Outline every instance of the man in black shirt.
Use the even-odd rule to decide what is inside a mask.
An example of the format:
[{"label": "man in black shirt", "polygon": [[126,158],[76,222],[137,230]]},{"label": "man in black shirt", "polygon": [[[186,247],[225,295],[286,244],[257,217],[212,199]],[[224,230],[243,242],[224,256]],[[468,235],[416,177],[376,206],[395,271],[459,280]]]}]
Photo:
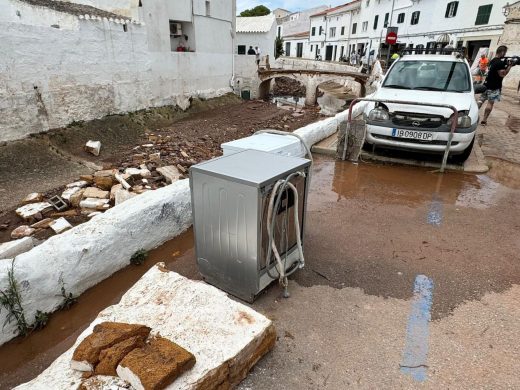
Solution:
[{"label": "man in black shirt", "polygon": [[487,77],[484,83],[487,89],[481,96],[478,103],[479,109],[487,99],[487,104],[485,110],[483,119],[481,122],[482,126],[487,124],[487,120],[493,108],[495,102],[501,100],[501,92],[503,79],[509,72],[512,66],[510,62],[503,60],[507,52],[507,46],[501,46],[497,48],[495,57],[491,60]]},{"label": "man in black shirt", "polygon": [[252,46],[250,46],[248,51],[247,54],[250,55],[256,55],[256,51],[254,50]]}]

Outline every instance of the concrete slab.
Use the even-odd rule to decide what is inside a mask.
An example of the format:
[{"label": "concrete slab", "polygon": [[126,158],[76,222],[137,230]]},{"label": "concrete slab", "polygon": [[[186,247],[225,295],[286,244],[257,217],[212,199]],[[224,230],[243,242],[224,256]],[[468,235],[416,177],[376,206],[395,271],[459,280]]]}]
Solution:
[{"label": "concrete slab", "polygon": [[[270,320],[252,309],[227,297],[225,293],[203,282],[192,281],[166,269],[164,263],[159,263],[145,274],[122,298],[120,303],[103,310],[87,329],[79,336],[74,346],[58,358],[51,366],[35,379],[15,388],[20,389],[77,389],[83,381],[81,372],[72,370],[70,364],[73,351],[86,336],[92,333],[93,327],[100,322],[107,321],[142,324],[152,328],[152,335],[159,335],[172,341],[194,354],[196,358],[196,365],[169,385],[167,389],[206,389],[234,387],[243,380],[253,365],[275,345],[276,333]],[[114,379],[109,377],[99,377],[100,381]]]}]

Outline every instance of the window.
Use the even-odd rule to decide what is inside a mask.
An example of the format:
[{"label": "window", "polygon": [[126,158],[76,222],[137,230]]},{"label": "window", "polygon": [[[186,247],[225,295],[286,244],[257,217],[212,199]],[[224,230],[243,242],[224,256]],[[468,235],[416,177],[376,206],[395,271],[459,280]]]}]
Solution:
[{"label": "window", "polygon": [[480,6],[478,9],[477,17],[476,18],[475,25],[479,25],[488,24],[490,18],[492,7],[494,5],[490,4],[488,5]]},{"label": "window", "polygon": [[238,49],[237,54],[241,55],[245,55],[246,53],[246,45],[238,45]]},{"label": "window", "polygon": [[417,25],[419,22],[420,15],[420,11],[416,11],[412,13],[411,18],[411,25]]},{"label": "window", "polygon": [[362,30],[363,32],[367,31],[368,27],[368,21],[366,21],[362,23]]},{"label": "window", "polygon": [[370,4],[370,0],[366,0],[366,7],[369,7]]},{"label": "window", "polygon": [[310,52],[313,52],[313,49],[314,45],[310,45]]},{"label": "window", "polygon": [[343,27],[345,26],[341,27],[341,35],[344,35],[345,33],[345,27]]},{"label": "window", "polygon": [[285,49],[285,56],[290,56],[291,43],[290,42],[286,42]]},{"label": "window", "polygon": [[357,23],[353,23],[352,28],[352,34],[356,34],[357,27]]},{"label": "window", "polygon": [[336,27],[331,27],[329,31],[329,36],[332,38],[334,38],[336,34]]},{"label": "window", "polygon": [[210,1],[208,0],[205,1],[206,16],[210,16]]},{"label": "window", "polygon": [[410,89],[432,91],[465,92],[471,91],[472,82],[467,65],[461,62],[421,60],[409,60],[395,63],[387,75],[383,84],[383,88],[398,89]]},{"label": "window", "polygon": [[177,37],[181,36],[182,34],[182,24],[171,20],[169,22],[170,32],[170,36]]},{"label": "window", "polygon": [[377,14],[374,18],[374,20],[373,29],[376,30],[378,25],[379,14],[378,16]]},{"label": "window", "polygon": [[319,28],[319,35],[322,35],[323,33],[323,28],[321,25]]},{"label": "window", "polygon": [[281,28],[283,27],[279,26],[278,25],[277,31],[278,29],[277,36],[280,37],[281,37]]},{"label": "window", "polygon": [[451,18],[456,16],[458,7],[458,1],[453,1],[447,4],[447,6],[445,16],[445,18]]},{"label": "window", "polygon": [[314,36],[316,35],[316,27],[312,27],[312,30],[311,35]]},{"label": "window", "polygon": [[405,18],[405,13],[401,13],[398,15],[397,22],[398,24],[399,22],[399,24],[404,22]]},{"label": "window", "polygon": [[389,23],[389,15],[391,14],[387,13],[386,12],[384,22],[384,26],[385,28],[388,27]]}]

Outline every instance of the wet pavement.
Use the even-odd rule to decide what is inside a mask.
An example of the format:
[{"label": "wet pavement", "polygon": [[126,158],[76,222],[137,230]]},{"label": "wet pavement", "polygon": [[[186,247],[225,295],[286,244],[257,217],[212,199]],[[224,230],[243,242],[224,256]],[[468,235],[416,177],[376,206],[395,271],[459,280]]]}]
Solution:
[{"label": "wet pavement", "polygon": [[[496,163],[488,175],[466,175],[452,172],[442,175],[418,168],[341,162],[325,157],[317,157],[309,200],[305,239],[306,267],[295,274],[290,283],[291,299],[280,299],[281,291],[275,284],[251,306],[273,319],[279,335],[276,348],[257,365],[240,389],[274,389],[411,388],[520,388],[518,353],[520,349],[520,258],[520,189],[516,167]],[[34,377],[56,357],[72,345],[75,338],[103,308],[118,301],[122,294],[156,261],[166,261],[170,269],[192,278],[197,278],[192,230],[152,252],[144,267],[128,267],[81,296],[78,304],[67,311],[53,315],[47,328],[24,339],[18,339],[0,348],[0,388],[6,388]],[[431,297],[431,309],[419,301],[420,315],[432,320],[426,332],[416,336],[410,311],[419,274],[431,283],[431,289],[418,298]],[[409,362],[402,357],[410,338],[426,352],[426,362],[417,363],[425,373],[424,383],[402,371]]]}]

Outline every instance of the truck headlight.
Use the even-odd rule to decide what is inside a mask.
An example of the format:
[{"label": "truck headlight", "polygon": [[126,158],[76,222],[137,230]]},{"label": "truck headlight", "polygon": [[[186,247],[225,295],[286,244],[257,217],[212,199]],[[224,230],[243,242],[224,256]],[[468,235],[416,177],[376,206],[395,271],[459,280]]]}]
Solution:
[{"label": "truck headlight", "polygon": [[[457,127],[460,128],[467,128],[471,127],[471,118],[465,113],[459,113],[459,115],[457,119]],[[451,126],[453,120],[453,116],[447,121],[448,126]]]},{"label": "truck headlight", "polygon": [[387,110],[381,107],[377,107],[370,111],[369,116],[369,120],[372,121],[384,121],[389,120],[389,114]]}]

